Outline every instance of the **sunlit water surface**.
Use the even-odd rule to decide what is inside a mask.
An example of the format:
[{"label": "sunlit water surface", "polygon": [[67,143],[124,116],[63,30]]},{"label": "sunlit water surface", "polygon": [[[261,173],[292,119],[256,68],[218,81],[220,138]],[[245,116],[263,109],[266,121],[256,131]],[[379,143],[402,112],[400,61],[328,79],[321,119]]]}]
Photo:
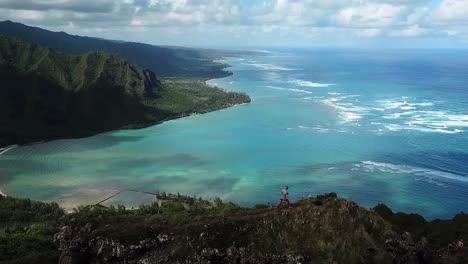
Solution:
[{"label": "sunlit water surface", "polygon": [[[468,51],[412,50],[399,51],[325,50],[273,50],[263,55],[225,59],[232,65],[233,76],[210,82],[224,88],[247,93],[253,98],[253,103],[207,114],[188,117],[140,130],[115,131],[81,139],[63,140],[13,149],[0,156],[0,189],[8,194],[46,201],[56,201],[68,208],[85,203],[94,203],[119,190],[128,188],[149,191],[177,192],[211,198],[216,196],[245,205],[261,203],[275,203],[283,186],[288,183],[292,200],[327,192],[337,192],[340,196],[354,200],[365,206],[373,206],[382,201],[396,210],[420,213],[429,218],[448,218],[461,211],[468,211]],[[125,192],[106,202],[133,206],[152,201],[153,197],[136,193]]]}]

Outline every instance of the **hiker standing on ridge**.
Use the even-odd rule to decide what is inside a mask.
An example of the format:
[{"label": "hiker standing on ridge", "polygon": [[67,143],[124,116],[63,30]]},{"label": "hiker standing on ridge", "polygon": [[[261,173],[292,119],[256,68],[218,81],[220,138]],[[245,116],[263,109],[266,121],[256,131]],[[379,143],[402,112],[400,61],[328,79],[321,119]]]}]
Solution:
[{"label": "hiker standing on ridge", "polygon": [[277,208],[284,202],[286,202],[287,203],[289,207],[291,207],[290,204],[289,200],[287,198],[288,193],[289,195],[288,190],[288,186],[286,185],[284,189],[281,190],[281,196],[280,200],[276,206],[274,207]]}]

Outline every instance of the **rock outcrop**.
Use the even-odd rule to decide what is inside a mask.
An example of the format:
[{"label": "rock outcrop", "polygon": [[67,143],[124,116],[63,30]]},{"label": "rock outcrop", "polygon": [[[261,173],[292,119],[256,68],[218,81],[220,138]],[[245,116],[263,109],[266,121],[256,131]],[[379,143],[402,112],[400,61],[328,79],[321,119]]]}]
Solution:
[{"label": "rock outcrop", "polygon": [[158,217],[145,222],[143,226],[128,219],[128,225],[138,226],[149,231],[135,236],[132,241],[122,238],[132,235],[123,230],[119,236],[105,236],[113,230],[107,225],[94,226],[89,223],[83,226],[71,225],[63,227],[55,238],[61,252],[61,264],[90,263],[246,263],[439,263],[439,259],[424,238],[416,240],[409,232],[399,234],[395,232],[390,224],[382,219],[376,212],[365,209],[352,202],[336,198],[336,194],[330,194],[310,200],[305,200],[290,208],[249,210],[239,213],[216,216],[195,217],[187,223],[170,223]]},{"label": "rock outcrop", "polygon": [[417,216],[393,212],[382,204],[372,209],[363,208],[351,201],[341,199],[332,193],[298,201],[289,208],[274,209],[265,205],[258,205],[253,208],[244,208],[232,203],[224,203],[218,198],[213,202],[180,195],[167,195],[163,193],[159,203],[143,205],[137,209],[127,209],[123,207],[81,206],[72,213],[66,214],[57,205],[7,197],[0,198],[0,263],[59,263],[63,264],[148,263],[225,263],[229,264],[252,263],[411,263],[419,264],[430,263],[468,263],[468,248],[447,251],[447,246],[454,238],[467,240],[468,220],[465,214],[460,214],[450,220],[423,221],[420,226],[414,224],[422,220]]}]

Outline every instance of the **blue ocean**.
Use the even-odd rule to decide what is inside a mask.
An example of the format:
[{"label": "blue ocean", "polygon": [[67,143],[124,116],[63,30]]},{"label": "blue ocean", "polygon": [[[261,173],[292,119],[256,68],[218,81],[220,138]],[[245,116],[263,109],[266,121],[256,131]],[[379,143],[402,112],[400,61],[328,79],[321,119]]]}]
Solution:
[{"label": "blue ocean", "polygon": [[[218,197],[248,206],[278,202],[281,188],[288,184],[291,200],[334,191],[341,197],[353,200],[368,208],[383,202],[396,211],[420,213],[428,219],[449,218],[461,211],[468,211],[468,50],[455,50],[271,49],[253,55],[225,58],[234,74],[227,78],[211,80],[209,84],[249,94],[253,103],[206,114],[187,117],[144,129],[115,131],[81,139],[62,140],[12,149],[0,156],[0,189],[7,194],[46,201],[56,201],[68,209],[84,203],[94,203],[122,189],[174,192],[211,198]],[[133,206],[152,201],[153,197],[137,193],[125,192],[106,202]]]}]

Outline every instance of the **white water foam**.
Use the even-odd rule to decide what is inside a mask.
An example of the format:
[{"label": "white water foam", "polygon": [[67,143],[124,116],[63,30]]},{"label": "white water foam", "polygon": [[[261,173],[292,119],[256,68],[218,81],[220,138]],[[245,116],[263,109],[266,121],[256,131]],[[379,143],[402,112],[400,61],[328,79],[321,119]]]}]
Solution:
[{"label": "white water foam", "polygon": [[[332,92],[328,92],[329,97],[320,101],[323,103],[337,110],[340,118],[345,123],[351,123],[358,126],[367,125],[377,126],[377,128],[372,128],[368,131],[374,131],[381,135],[384,130],[394,132],[408,130],[423,132],[454,134],[463,133],[468,127],[468,115],[451,113],[439,110],[433,110],[429,107],[436,105],[432,102],[418,101],[415,98],[403,97],[386,100],[377,100],[370,104],[358,106],[359,101],[355,99],[351,100],[349,98],[359,97],[359,95],[337,95]],[[376,103],[381,105],[381,107],[375,107]],[[381,120],[389,120],[385,123]]]},{"label": "white water foam", "polygon": [[297,70],[299,69],[284,67],[280,66],[271,64],[261,63],[240,63],[244,65],[256,67],[263,70],[272,71],[292,71]]},{"label": "white water foam", "polygon": [[296,93],[307,94],[312,94],[313,92],[305,90],[299,89],[290,88],[286,88],[274,86],[264,86],[271,89],[282,90],[291,91]]},{"label": "white water foam", "polygon": [[[417,98],[402,97],[385,100],[377,100],[376,103],[379,103],[383,107],[374,107],[369,110],[373,111],[373,114],[387,120],[398,120],[400,124],[395,124],[395,122],[382,124],[387,130],[392,131],[412,130],[414,131],[451,134],[464,133],[464,128],[468,128],[468,115],[464,114],[457,114],[439,110],[433,110],[429,107],[436,105],[434,102],[422,101],[417,101]],[[440,105],[437,109],[441,109]]]},{"label": "white water foam", "polygon": [[320,132],[326,132],[330,130],[327,128],[325,128],[319,125],[316,126],[311,128],[314,130]]},{"label": "white water foam", "polygon": [[378,100],[377,103],[380,103],[383,107],[383,109],[388,110],[398,109],[405,110],[413,110],[417,108],[418,107],[427,107],[432,106],[435,104],[431,102],[409,102],[410,97],[403,97],[400,99],[401,98],[396,98],[388,100]]},{"label": "white water foam", "polygon": [[417,167],[406,165],[400,165],[388,163],[384,163],[372,161],[364,161],[354,165],[356,168],[370,172],[377,170],[382,172],[402,174],[410,174],[415,176],[422,177],[428,180],[446,179],[465,182],[468,183],[468,177],[465,175],[460,175],[448,172],[430,169]]},{"label": "white water foam", "polygon": [[343,100],[352,97],[356,97],[354,96],[342,96],[338,97],[332,97],[321,101],[326,105],[335,109],[338,110],[339,117],[341,118],[344,123],[355,122],[363,118],[363,115],[369,110],[367,109],[362,107],[356,106],[352,103],[346,102],[342,102]]},{"label": "white water foam", "polygon": [[323,88],[335,85],[335,84],[322,83],[318,83],[309,81],[301,80],[293,80],[288,82],[299,86],[306,87],[319,88]]},{"label": "white water foam", "polygon": [[295,89],[291,88],[292,89],[287,89],[287,90],[299,93],[310,94],[312,94],[312,92],[304,90],[299,89]]}]

